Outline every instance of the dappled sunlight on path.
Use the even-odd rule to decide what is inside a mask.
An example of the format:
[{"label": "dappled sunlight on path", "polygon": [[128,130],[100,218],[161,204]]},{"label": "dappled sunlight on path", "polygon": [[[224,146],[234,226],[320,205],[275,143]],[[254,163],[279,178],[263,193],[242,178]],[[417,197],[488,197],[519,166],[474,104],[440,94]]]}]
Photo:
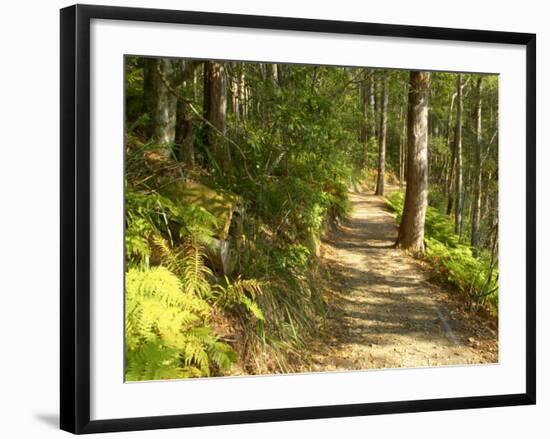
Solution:
[{"label": "dappled sunlight on path", "polygon": [[323,261],[333,274],[329,311],[330,345],[315,355],[314,370],[334,370],[493,363],[498,361],[498,348],[496,331],[490,328],[475,316],[465,314],[449,294],[428,281],[430,273],[423,268],[420,262],[394,245],[397,237],[397,228],[393,217],[386,208],[384,198],[368,194],[355,192],[350,194],[353,210],[349,220],[323,244]]}]

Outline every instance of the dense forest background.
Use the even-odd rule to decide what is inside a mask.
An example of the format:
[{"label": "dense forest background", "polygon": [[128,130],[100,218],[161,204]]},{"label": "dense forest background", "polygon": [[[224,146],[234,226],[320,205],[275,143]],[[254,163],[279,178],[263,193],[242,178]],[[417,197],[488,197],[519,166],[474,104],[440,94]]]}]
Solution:
[{"label": "dense forest background", "polygon": [[321,239],[348,217],[350,188],[360,188],[388,198],[388,207],[394,211],[400,228],[396,245],[425,261],[438,275],[438,281],[461,296],[468,311],[498,315],[498,75],[319,66],[186,60],[127,56],[125,85],[126,217],[126,380],[140,380],[287,372],[307,370],[309,341],[323,337],[329,304],[322,290],[331,270],[320,263]]}]

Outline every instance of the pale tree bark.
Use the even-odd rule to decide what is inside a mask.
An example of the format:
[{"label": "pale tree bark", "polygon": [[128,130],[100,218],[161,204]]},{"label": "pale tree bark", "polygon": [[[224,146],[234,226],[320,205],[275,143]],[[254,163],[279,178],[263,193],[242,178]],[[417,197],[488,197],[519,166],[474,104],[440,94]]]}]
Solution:
[{"label": "pale tree bark", "polygon": [[462,213],[461,218],[460,233],[462,233],[464,229],[465,218],[471,217],[471,207],[472,209],[471,202],[466,204],[467,197],[471,194],[472,182],[472,173],[470,168],[466,167],[463,171],[463,177],[462,200]]},{"label": "pale tree bark", "polygon": [[381,96],[380,71],[373,71],[373,98],[374,118],[373,123],[374,135],[376,139],[376,145],[379,145],[380,141],[380,123],[379,123],[381,111]]},{"label": "pale tree bark", "polygon": [[382,101],[381,106],[380,129],[379,154],[378,157],[378,169],[376,189],[375,194],[383,196],[385,188],[384,182],[385,180],[385,161],[386,149],[387,127],[388,99],[389,101],[389,76],[386,72],[383,80]]},{"label": "pale tree bark", "polygon": [[424,244],[424,232],[428,195],[428,97],[430,73],[426,72],[410,71],[410,78],[409,96],[408,105],[408,122],[407,141],[408,145],[407,180],[404,208],[398,236],[398,246],[416,253],[423,253],[425,249]]},{"label": "pale tree bark", "polygon": [[456,121],[455,144],[455,156],[456,164],[455,169],[456,173],[455,182],[455,196],[456,200],[455,213],[455,233],[460,236],[462,231],[463,190],[463,179],[462,156],[462,111],[463,107],[462,90],[462,74],[458,74],[457,79],[457,108]]},{"label": "pale tree bark", "polygon": [[[197,72],[197,68],[193,69],[193,79],[192,77],[193,85],[193,98],[195,102],[197,102],[199,98],[198,97],[198,87]],[[197,65],[198,68],[198,62],[196,65]]]},{"label": "pale tree bark", "polygon": [[482,102],[483,76],[478,77],[477,84],[476,132],[476,140],[474,158],[474,173],[472,217],[471,246],[475,255],[477,256],[480,238],[480,222],[481,210],[482,188],[481,150],[482,142]]},{"label": "pale tree bark", "polygon": [[267,79],[267,68],[265,63],[259,63],[258,65],[259,67],[260,75],[263,81],[265,82]]},{"label": "pale tree bark", "polygon": [[230,153],[227,141],[225,137],[226,131],[226,83],[223,63],[208,61],[204,63],[204,117],[207,121],[204,125],[205,143],[210,150],[218,166],[223,170],[227,169],[230,163]]},{"label": "pale tree bark", "polygon": [[[144,86],[145,106],[151,120],[149,134],[152,140],[156,143],[159,153],[166,157],[175,157],[173,148],[176,143],[181,144],[180,155],[188,158],[194,156],[190,124],[190,119],[183,101],[178,98],[178,91],[181,85],[189,81],[194,81],[195,70],[200,63],[192,61],[185,61],[162,58],[147,58],[144,65]],[[184,150],[190,147],[190,151]]]},{"label": "pale tree bark", "polygon": [[230,85],[229,89],[231,96],[231,110],[236,120],[238,120],[240,116],[239,103],[239,82],[240,74],[239,67],[238,63],[232,63],[232,67],[231,71],[230,80],[229,79]]},{"label": "pale tree bark", "polygon": [[376,137],[376,125],[375,120],[376,116],[375,97],[375,86],[374,71],[370,70],[368,80],[368,100],[369,114],[369,118],[368,131],[369,129],[368,138],[370,139]]},{"label": "pale tree bark", "polygon": [[150,135],[152,139],[156,144],[161,155],[168,157],[172,154],[172,147],[175,143],[177,111],[177,98],[172,89],[176,84],[176,80],[178,68],[178,61],[162,58],[146,58],[144,68],[144,90],[146,106],[147,111],[150,116],[151,123]]}]

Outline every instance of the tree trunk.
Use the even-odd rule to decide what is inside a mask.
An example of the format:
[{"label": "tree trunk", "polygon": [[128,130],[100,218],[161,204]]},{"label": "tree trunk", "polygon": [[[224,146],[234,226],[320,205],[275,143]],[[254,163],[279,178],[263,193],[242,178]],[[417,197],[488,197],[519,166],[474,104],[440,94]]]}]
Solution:
[{"label": "tree trunk", "polygon": [[402,190],[404,181],[405,180],[406,148],[407,136],[406,138],[407,124],[407,112],[406,108],[407,104],[408,84],[405,83],[404,87],[403,114],[401,132],[400,136],[399,167],[399,184],[400,190]]},{"label": "tree trunk", "polygon": [[374,107],[374,116],[373,125],[374,133],[376,140],[376,145],[379,145],[380,141],[380,124],[379,124],[381,109],[380,77],[378,76],[382,73],[375,71],[373,73],[373,81],[374,101],[373,99]]},{"label": "tree trunk", "polygon": [[[196,67],[193,71],[193,100],[196,102],[198,102],[199,98],[198,90],[197,71],[197,70]],[[198,62],[197,65],[198,67]]]},{"label": "tree trunk", "polygon": [[271,83],[274,87],[278,85],[278,65],[274,63],[271,63],[266,65],[267,69],[267,76]]},{"label": "tree trunk", "polygon": [[483,212],[482,217],[484,220],[488,218],[489,218],[490,204],[491,199],[490,192],[490,183],[492,179],[492,175],[491,171],[488,171],[487,174],[485,181],[486,181],[484,198],[483,207]]},{"label": "tree trunk", "polygon": [[378,169],[377,182],[375,194],[384,196],[385,164],[387,130],[387,118],[389,94],[389,76],[386,72],[383,82],[382,101],[380,124],[380,137],[378,161]]},{"label": "tree trunk", "polygon": [[482,81],[483,77],[479,76],[477,83],[477,103],[476,126],[476,141],[474,159],[474,186],[473,190],[474,194],[473,199],[472,218],[471,245],[475,256],[478,256],[479,241],[481,208],[482,188],[481,150],[482,138],[482,92],[483,86]]},{"label": "tree trunk", "polygon": [[464,226],[465,218],[471,217],[471,201],[468,196],[471,195],[472,183],[472,172],[468,167],[463,170],[463,177],[462,200],[462,209],[460,229],[460,237],[464,230]]},{"label": "tree trunk", "polygon": [[449,165],[448,174],[446,178],[446,194],[448,198],[448,201],[446,213],[447,215],[451,215],[454,202],[453,189],[454,191],[454,182],[456,162],[456,156],[455,151],[454,144],[451,143],[452,135],[452,118],[454,103],[456,97],[456,93],[454,93],[451,98],[451,101],[449,107],[448,119],[447,128],[447,145],[451,153],[451,160]]},{"label": "tree trunk", "polygon": [[158,147],[158,152],[165,157],[170,157],[172,153],[172,148],[175,141],[176,132],[177,98],[173,90],[176,85],[175,80],[177,69],[176,61],[170,59],[156,58],[148,58],[145,60],[144,75],[144,92],[147,111],[150,116],[151,122],[149,134]]},{"label": "tree trunk", "polygon": [[404,207],[398,238],[398,245],[403,248],[418,253],[424,253],[424,230],[428,196],[428,96],[430,72],[411,71],[408,106],[408,125],[407,136],[408,142],[407,183]]},{"label": "tree trunk", "polygon": [[240,76],[239,69],[239,63],[232,63],[232,74],[230,77],[230,84],[231,106],[231,111],[237,121],[240,116],[239,101],[239,80]]},{"label": "tree trunk", "polygon": [[370,111],[371,91],[369,81],[369,74],[368,69],[364,69],[363,73],[364,77],[360,84],[360,102],[362,114],[362,117],[360,129],[360,142],[363,146],[363,154],[362,163],[363,167],[368,166],[368,148],[370,133],[370,128],[371,120]]},{"label": "tree trunk", "polygon": [[376,116],[375,95],[375,91],[374,72],[369,70],[368,85],[368,95],[369,117],[368,128],[369,132],[367,137],[370,139],[376,137],[376,125],[375,120]]},{"label": "tree trunk", "polygon": [[242,64],[239,79],[238,89],[239,95],[239,105],[241,118],[244,120],[247,116],[246,93],[245,75],[244,66]]},{"label": "tree trunk", "polygon": [[204,124],[205,141],[205,145],[210,148],[214,159],[219,167],[223,170],[227,169],[230,163],[230,154],[226,138],[226,87],[224,73],[224,67],[222,63],[207,61],[204,65],[204,117],[208,122]]},{"label": "tree trunk", "polygon": [[462,157],[462,104],[463,106],[462,97],[462,75],[458,73],[457,82],[457,108],[455,142],[456,176],[455,181],[455,196],[456,200],[455,213],[455,233],[460,236],[462,231],[462,222],[463,196],[463,180]]},{"label": "tree trunk", "polygon": [[359,141],[362,145],[366,142],[367,136],[367,100],[366,96],[367,92],[367,88],[363,80],[359,85],[359,97],[361,113],[361,118],[359,130]]},{"label": "tree trunk", "polygon": [[[403,148],[404,150],[403,141],[403,137],[404,131],[402,128],[401,131],[399,135],[399,189],[403,189]],[[401,126],[401,121],[405,118],[403,114],[403,108],[402,106],[399,110],[399,123]]]},{"label": "tree trunk", "polygon": [[176,136],[176,140],[179,145],[179,157],[181,161],[191,166],[193,166],[195,162],[195,153],[193,139],[193,133],[192,120],[186,110],[186,103],[181,99],[177,104],[177,117]]}]

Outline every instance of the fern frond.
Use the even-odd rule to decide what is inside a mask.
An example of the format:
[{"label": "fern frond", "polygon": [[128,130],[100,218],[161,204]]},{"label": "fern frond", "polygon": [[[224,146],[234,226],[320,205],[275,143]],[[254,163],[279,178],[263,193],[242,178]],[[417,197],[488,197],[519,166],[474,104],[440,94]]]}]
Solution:
[{"label": "fern frond", "polygon": [[220,342],[212,330],[204,324],[210,312],[210,305],[197,295],[196,291],[186,292],[180,279],[166,267],[155,267],[145,270],[129,269],[126,276],[126,380],[137,380],[166,379],[199,376],[209,376],[211,372],[211,361],[219,367],[219,362],[226,366],[236,357],[228,353],[225,359],[220,356],[219,351],[232,352],[230,347]]},{"label": "fern frond", "polygon": [[126,351],[126,372],[125,377],[127,381],[134,381],[178,378],[180,375],[180,368],[177,362],[176,351],[166,348],[155,342],[150,342],[137,349],[130,349]]},{"label": "fern frond", "polygon": [[263,294],[262,288],[266,286],[267,282],[261,282],[255,279],[245,279],[239,278],[232,282],[225,276],[225,286],[221,285],[217,285],[217,303],[224,308],[237,304],[243,305],[245,309],[253,315],[257,319],[261,321],[265,320],[264,314],[260,306],[255,299]]},{"label": "fern frond", "polygon": [[184,291],[189,294],[194,294],[202,298],[208,298],[211,294],[211,286],[207,279],[213,275],[212,271],[204,264],[204,255],[201,251],[200,248],[189,243],[184,250],[184,255],[181,261],[183,288]]}]

